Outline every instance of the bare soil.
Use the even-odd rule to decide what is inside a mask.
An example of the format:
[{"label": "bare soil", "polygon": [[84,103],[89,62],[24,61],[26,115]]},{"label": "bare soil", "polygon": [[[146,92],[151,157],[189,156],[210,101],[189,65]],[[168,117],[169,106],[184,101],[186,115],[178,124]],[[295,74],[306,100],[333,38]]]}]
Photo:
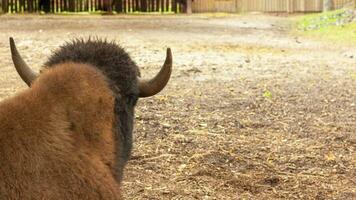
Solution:
[{"label": "bare soil", "polygon": [[144,77],[149,77],[156,73],[165,60],[165,47],[171,47],[174,55],[174,72],[168,87],[161,93],[151,98],[141,99],[137,105],[133,156],[127,168],[123,188],[127,199],[332,199],[356,199],[356,48],[346,44],[313,40],[290,34],[291,19],[285,16],[250,15],[133,16],[20,16],[6,15],[0,17],[0,99],[7,98],[26,88],[15,72],[11,62],[8,43],[9,36],[14,37],[23,56],[29,64],[38,69],[55,48],[72,38],[94,36],[114,40],[123,45],[140,67]]}]

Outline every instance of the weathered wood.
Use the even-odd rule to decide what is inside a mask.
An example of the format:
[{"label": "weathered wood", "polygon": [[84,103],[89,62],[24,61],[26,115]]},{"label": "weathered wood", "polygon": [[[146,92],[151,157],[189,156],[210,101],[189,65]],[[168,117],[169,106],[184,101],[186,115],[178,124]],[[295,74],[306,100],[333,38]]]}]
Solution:
[{"label": "weathered wood", "polygon": [[74,12],[75,10],[75,1],[73,0],[68,2],[68,7],[70,12]]},{"label": "weathered wood", "polygon": [[66,11],[67,11],[67,1],[65,0],[63,1],[61,1],[61,12]]},{"label": "weathered wood", "polygon": [[286,5],[287,10],[286,8],[287,13],[293,13],[294,11],[294,7],[293,9],[294,3],[294,1],[292,0],[287,0],[287,7]]},{"label": "weathered wood", "polygon": [[126,12],[126,1],[124,0],[122,3],[122,8],[123,12]]},{"label": "weathered wood", "polygon": [[19,0],[19,7],[18,12],[22,12],[26,10],[25,3],[24,1],[26,0]]},{"label": "weathered wood", "polygon": [[[249,12],[253,11],[266,12],[321,12],[323,9],[323,0],[193,0],[192,5],[192,12],[218,12]],[[348,5],[352,5],[352,2],[356,2],[356,0],[333,0],[333,4],[332,9],[338,9],[344,6]]]},{"label": "weathered wood", "polygon": [[49,12],[54,13],[55,11],[54,6],[55,8],[54,4],[55,6],[55,1],[51,0],[53,1],[48,1],[49,3]]},{"label": "weathered wood", "polygon": [[146,12],[147,10],[147,1],[145,0],[141,0],[141,9],[139,9],[143,12]]},{"label": "weathered wood", "polygon": [[80,5],[80,1],[82,0],[75,0],[75,12],[80,12],[81,10]]},{"label": "weathered wood", "polygon": [[177,13],[177,1],[176,0],[172,0],[172,6],[171,7],[173,12]]},{"label": "weathered wood", "polygon": [[13,5],[14,9],[14,12],[18,12],[19,11],[18,6],[18,2],[17,1],[19,0],[14,0],[14,7]]},{"label": "weathered wood", "polygon": [[107,12],[112,13],[112,0],[104,0],[103,9],[105,11],[109,11]]},{"label": "weathered wood", "polygon": [[32,11],[33,13],[33,0],[27,0],[27,11],[31,13]]},{"label": "weathered wood", "polygon": [[161,2],[161,7],[160,5],[161,11],[162,12],[166,11],[165,10],[165,0],[160,0]]},{"label": "weathered wood", "polygon": [[156,7],[155,11],[158,12],[159,12],[160,8],[160,0],[156,0],[155,3],[156,1],[155,9]]},{"label": "weathered wood", "polygon": [[42,10],[47,13],[51,12],[51,4],[50,6],[51,2],[50,0],[40,0],[40,5],[42,6]]},{"label": "weathered wood", "polygon": [[2,5],[3,9],[4,14],[5,13],[9,12],[8,6],[9,8],[8,4],[8,0],[3,0],[3,7]]},{"label": "weathered wood", "polygon": [[115,11],[120,13],[124,10],[121,9],[123,9],[122,4],[122,0],[115,0]]},{"label": "weathered wood", "polygon": [[139,11],[139,0],[134,0],[134,11]]},{"label": "weathered wood", "polygon": [[[37,12],[42,10],[46,12],[55,12],[72,11],[70,12],[80,11],[91,12],[95,10],[101,10],[110,12],[115,9],[118,12],[133,12],[137,11],[146,12],[155,12],[159,11],[164,12],[168,11],[189,13],[196,12],[247,12],[251,11],[270,12],[286,12],[290,13],[295,12],[318,12],[323,10],[323,5],[328,1],[318,0],[0,0],[0,12],[6,13],[9,12]],[[356,0],[332,0],[333,4],[331,5],[332,9],[338,9],[344,6],[356,6]],[[330,8],[330,4],[328,4],[328,9]]]},{"label": "weathered wood", "polygon": [[186,2],[185,13],[190,14],[192,13],[192,0],[186,0]]}]

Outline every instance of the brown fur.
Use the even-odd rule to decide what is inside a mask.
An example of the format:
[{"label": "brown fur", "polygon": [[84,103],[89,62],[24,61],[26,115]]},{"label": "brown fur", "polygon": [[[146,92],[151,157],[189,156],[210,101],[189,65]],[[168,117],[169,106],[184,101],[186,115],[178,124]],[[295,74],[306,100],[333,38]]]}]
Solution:
[{"label": "brown fur", "polygon": [[115,121],[114,108],[114,97],[102,73],[89,65],[74,63],[64,63],[47,70],[36,80],[30,88],[11,98],[0,102],[0,199],[121,199],[119,184],[114,178],[113,169],[116,151],[113,130]]}]

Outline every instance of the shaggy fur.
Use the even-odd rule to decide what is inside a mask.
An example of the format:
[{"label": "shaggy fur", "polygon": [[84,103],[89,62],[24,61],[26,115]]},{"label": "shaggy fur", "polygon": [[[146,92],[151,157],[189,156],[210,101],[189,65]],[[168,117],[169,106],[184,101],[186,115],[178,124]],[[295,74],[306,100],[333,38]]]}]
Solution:
[{"label": "shaggy fur", "polygon": [[114,43],[110,43],[102,40],[89,40],[86,41],[82,40],[78,40],[68,43],[61,47],[56,51],[54,53],[44,65],[44,68],[51,68],[57,64],[67,62],[88,63],[100,70],[108,79],[109,84],[115,96],[115,103],[116,125],[115,129],[116,135],[117,147],[122,149],[121,151],[117,150],[116,165],[115,164],[117,180],[121,181],[124,167],[130,156],[132,147],[132,133],[133,129],[134,107],[136,104],[138,97],[137,77],[139,76],[139,69],[135,63],[124,50],[124,49]]},{"label": "shaggy fur", "polygon": [[[31,87],[12,98],[0,102],[0,199],[121,199],[119,182],[114,177],[114,168],[116,153],[122,150],[115,143],[122,143],[121,137],[114,138],[111,127],[115,124],[114,101],[120,105],[121,98],[116,98],[121,94],[119,88],[115,91],[119,93],[114,95],[101,71],[87,64],[69,63],[54,65],[49,69],[44,71]],[[137,69],[127,70],[134,75]]]}]

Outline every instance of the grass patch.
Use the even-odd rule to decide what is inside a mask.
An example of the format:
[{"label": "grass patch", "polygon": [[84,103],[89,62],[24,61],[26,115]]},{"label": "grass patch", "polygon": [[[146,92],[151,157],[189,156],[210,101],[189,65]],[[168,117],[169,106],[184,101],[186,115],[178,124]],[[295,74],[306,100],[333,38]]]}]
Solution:
[{"label": "grass patch", "polygon": [[344,42],[356,44],[356,15],[355,11],[347,9],[338,10],[324,13],[316,14],[310,14],[299,17],[297,17],[297,21],[296,25],[297,33],[307,36],[331,41]]}]

